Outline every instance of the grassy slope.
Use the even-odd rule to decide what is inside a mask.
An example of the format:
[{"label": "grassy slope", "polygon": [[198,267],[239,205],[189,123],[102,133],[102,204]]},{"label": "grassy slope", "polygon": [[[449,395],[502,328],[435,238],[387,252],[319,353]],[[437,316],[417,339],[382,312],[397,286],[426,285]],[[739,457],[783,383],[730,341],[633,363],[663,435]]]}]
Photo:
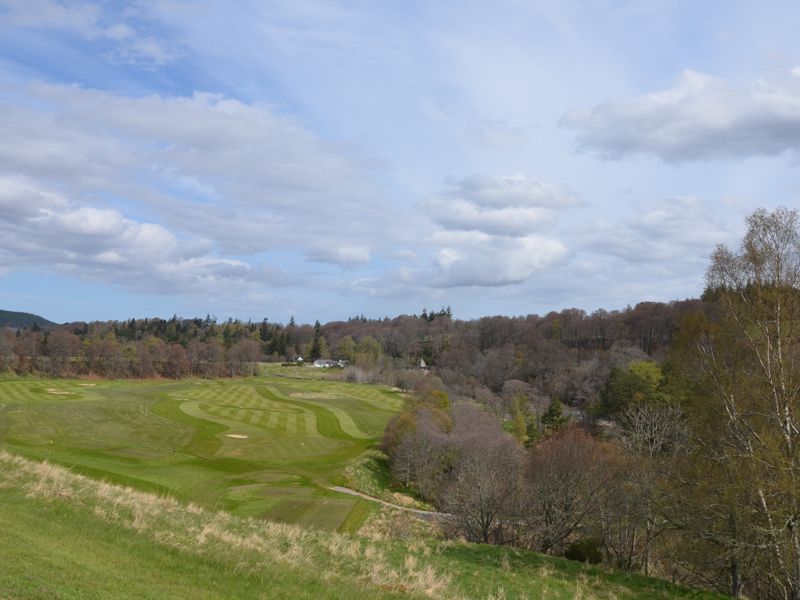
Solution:
[{"label": "grassy slope", "polygon": [[[333,382],[272,377],[230,381],[136,382],[98,382],[28,379],[0,381],[0,446],[31,458],[46,459],[92,476],[146,490],[164,493],[211,508],[220,508],[242,516],[259,516],[331,530],[341,528],[352,531],[369,510],[357,499],[329,491],[327,487],[344,482],[340,473],[348,463],[374,445],[389,418],[402,406],[403,398],[387,389]],[[231,438],[228,434],[247,435],[246,439]]]},{"label": "grassy slope", "polygon": [[0,583],[0,596],[14,598],[377,598],[413,597],[466,598],[632,599],[711,598],[715,596],[678,588],[652,579],[589,568],[563,560],[505,548],[418,540],[405,543],[347,536],[216,513],[157,496],[94,481],[55,466],[31,462],[0,452]]}]

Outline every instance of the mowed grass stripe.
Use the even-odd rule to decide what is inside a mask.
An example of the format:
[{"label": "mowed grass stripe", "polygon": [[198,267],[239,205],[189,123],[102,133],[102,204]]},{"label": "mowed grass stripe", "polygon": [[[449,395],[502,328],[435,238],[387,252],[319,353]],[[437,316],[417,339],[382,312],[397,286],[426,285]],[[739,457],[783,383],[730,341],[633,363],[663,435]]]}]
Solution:
[{"label": "mowed grass stripe", "polygon": [[337,531],[344,533],[356,533],[360,528],[374,509],[374,503],[361,499],[357,499],[352,508],[340,525]]},{"label": "mowed grass stripe", "polygon": [[282,403],[308,409],[312,411],[316,418],[316,427],[320,435],[334,439],[353,439],[353,437],[346,433],[342,428],[335,414],[326,408],[313,403],[301,402],[296,400],[283,397],[280,392],[273,387],[269,386],[265,388],[259,388],[259,392],[266,395],[271,394],[273,398]]},{"label": "mowed grass stripe", "polygon": [[297,434],[297,414],[293,412],[287,414],[286,427],[286,431],[288,434],[295,435]]},{"label": "mowed grass stripe", "polygon": [[[312,386],[268,378],[246,380],[155,382],[89,382],[85,387],[77,380],[0,380],[0,446],[41,460],[45,458],[99,478],[106,478],[142,489],[154,489],[209,508],[219,508],[237,514],[261,515],[277,502],[299,497],[316,505],[330,497],[321,491],[337,483],[344,467],[368,448],[376,435],[392,415],[355,398],[350,387],[315,381]],[[337,529],[351,511],[352,506],[331,508],[309,509],[299,521],[328,529]],[[279,484],[256,492],[228,494],[247,480],[259,480],[280,473]],[[69,391],[69,395],[47,393],[47,389]]]},{"label": "mowed grass stripe", "polygon": [[306,435],[308,432],[306,425],[306,418],[308,414],[306,411],[297,415],[296,420],[296,431],[298,435]]},{"label": "mowed grass stripe", "polygon": [[287,414],[286,412],[279,412],[277,422],[275,430],[282,433],[286,432]]}]

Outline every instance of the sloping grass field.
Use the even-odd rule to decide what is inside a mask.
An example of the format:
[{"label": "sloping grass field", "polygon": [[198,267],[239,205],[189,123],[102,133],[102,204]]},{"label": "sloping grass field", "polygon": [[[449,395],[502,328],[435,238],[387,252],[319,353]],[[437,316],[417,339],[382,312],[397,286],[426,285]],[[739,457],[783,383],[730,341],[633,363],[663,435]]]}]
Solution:
[{"label": "sloping grass field", "polygon": [[236,515],[260,517],[327,530],[356,531],[369,513],[370,503],[327,490],[330,486],[343,483],[341,473],[348,464],[376,443],[390,417],[404,405],[402,396],[386,388],[316,380],[294,380],[278,376],[237,380],[162,382],[47,380],[0,380],[0,448],[34,459],[45,459],[93,477],[171,496],[210,509],[221,509]]},{"label": "sloping grass field", "polygon": [[219,598],[320,599],[460,598],[555,600],[709,599],[718,597],[640,576],[606,571],[565,560],[507,548],[422,538],[400,541],[374,536],[355,536],[236,516],[82,476],[60,466],[32,461],[0,451],[0,598],[88,599],[92,598],[213,599]]}]

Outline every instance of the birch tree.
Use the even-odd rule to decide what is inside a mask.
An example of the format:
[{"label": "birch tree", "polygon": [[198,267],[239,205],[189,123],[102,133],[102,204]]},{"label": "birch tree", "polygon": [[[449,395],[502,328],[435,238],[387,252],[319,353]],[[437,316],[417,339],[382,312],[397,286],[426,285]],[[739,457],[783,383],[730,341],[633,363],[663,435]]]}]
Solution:
[{"label": "birch tree", "polygon": [[800,224],[797,211],[781,208],[771,212],[758,210],[747,219],[748,229],[739,249],[734,251],[721,246],[714,252],[707,276],[710,291],[717,297],[720,312],[717,326],[696,341],[701,368],[711,384],[713,398],[722,420],[721,448],[717,449],[718,458],[748,474],[750,480],[742,484],[752,486],[753,513],[758,517],[748,524],[761,558],[758,567],[765,586],[758,595],[800,600]]}]

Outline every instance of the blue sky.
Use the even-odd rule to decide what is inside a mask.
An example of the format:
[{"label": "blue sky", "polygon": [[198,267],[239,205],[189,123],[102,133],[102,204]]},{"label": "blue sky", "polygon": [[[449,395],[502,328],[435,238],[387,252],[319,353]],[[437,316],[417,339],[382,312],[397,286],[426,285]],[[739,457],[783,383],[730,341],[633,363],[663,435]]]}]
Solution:
[{"label": "blue sky", "polygon": [[737,244],[747,215],[759,207],[798,206],[800,133],[800,4],[785,2],[306,2],[146,0],[126,3],[55,0],[0,0],[0,307],[38,313],[57,321],[179,315],[329,321],[359,314],[381,317],[450,305],[457,317],[541,313],[568,307],[614,309],[645,300],[667,301],[699,295],[709,254],[717,243]]}]

